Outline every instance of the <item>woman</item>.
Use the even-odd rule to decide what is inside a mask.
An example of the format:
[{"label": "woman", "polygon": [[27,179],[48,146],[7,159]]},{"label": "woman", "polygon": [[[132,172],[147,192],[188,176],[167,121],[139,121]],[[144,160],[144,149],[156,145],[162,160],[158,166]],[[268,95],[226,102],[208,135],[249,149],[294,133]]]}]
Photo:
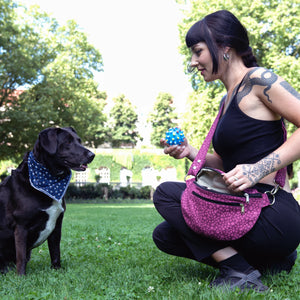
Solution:
[{"label": "woman", "polygon": [[[214,154],[207,154],[205,166],[221,169],[225,171],[224,180],[232,191],[239,192],[254,185],[260,192],[270,191],[274,185],[275,172],[300,158],[300,128],[285,142],[281,119],[283,118],[300,127],[300,98],[298,93],[286,82],[271,71],[259,67],[250,47],[246,30],[232,13],[222,10],[209,15],[192,26],[186,36],[186,43],[192,53],[190,67],[198,70],[207,83],[219,79],[224,85],[227,91],[222,115],[213,138]],[[155,207],[165,220],[153,231],[153,238],[158,248],[169,254],[193,259],[220,269],[220,275],[212,282],[211,286],[243,289],[248,288],[263,291],[268,289],[260,280],[261,272],[268,271],[274,273],[284,270],[288,272],[293,268],[297,255],[296,249],[300,241],[300,209],[290,190],[287,178],[284,187],[277,192],[274,205],[263,208],[260,217],[252,229],[240,239],[228,242],[213,240],[196,234],[186,225],[181,212],[180,201],[181,195],[186,186],[185,183],[165,182],[158,187],[154,195]],[[193,161],[198,151],[185,141],[180,146],[169,146],[163,138],[160,143],[165,146],[164,152],[178,159],[186,157]]]}]

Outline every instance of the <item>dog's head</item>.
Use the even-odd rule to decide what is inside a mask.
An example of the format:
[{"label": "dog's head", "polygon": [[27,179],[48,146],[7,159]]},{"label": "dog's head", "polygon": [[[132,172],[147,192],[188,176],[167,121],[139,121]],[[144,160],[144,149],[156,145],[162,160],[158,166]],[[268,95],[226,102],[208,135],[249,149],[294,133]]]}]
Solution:
[{"label": "dog's head", "polygon": [[83,171],[87,168],[87,164],[91,162],[94,158],[95,154],[90,151],[81,144],[81,140],[74,129],[71,127],[67,127],[63,128],[48,128],[40,132],[38,139],[35,144],[33,151],[34,155],[38,162],[39,162],[49,169],[50,173],[55,176],[63,176],[67,174],[71,168],[76,171]]}]

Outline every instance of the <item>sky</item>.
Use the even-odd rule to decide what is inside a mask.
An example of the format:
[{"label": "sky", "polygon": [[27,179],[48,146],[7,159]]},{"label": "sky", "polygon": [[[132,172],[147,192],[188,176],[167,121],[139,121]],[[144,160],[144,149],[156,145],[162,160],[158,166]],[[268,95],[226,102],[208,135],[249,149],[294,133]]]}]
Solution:
[{"label": "sky", "polygon": [[112,104],[112,99],[122,94],[132,102],[135,107],[140,119],[145,119],[152,109],[159,92],[167,92],[173,96],[177,112],[183,112],[188,94],[191,90],[191,86],[188,80],[188,76],[184,74],[183,60],[178,51],[179,43],[178,23],[182,18],[180,10],[174,0],[53,0],[20,0],[20,2],[28,6],[34,4],[39,5],[41,9],[57,19],[62,26],[69,19],[74,19],[88,36],[89,40],[102,54],[104,65],[104,71],[96,75],[95,79],[99,84],[99,89],[108,93],[108,106]]}]

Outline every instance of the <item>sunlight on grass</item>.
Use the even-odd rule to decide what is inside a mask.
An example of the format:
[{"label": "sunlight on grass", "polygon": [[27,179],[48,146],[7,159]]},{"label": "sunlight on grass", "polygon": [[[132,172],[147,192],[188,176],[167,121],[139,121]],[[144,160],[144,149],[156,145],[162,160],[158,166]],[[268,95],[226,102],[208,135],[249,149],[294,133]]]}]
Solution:
[{"label": "sunlight on grass", "polygon": [[289,276],[285,273],[274,276],[263,276],[263,282],[270,287],[271,291],[263,295],[259,295],[253,291],[241,293],[215,290],[209,287],[209,282],[218,274],[217,270],[194,261],[165,254],[158,250],[152,240],[152,231],[163,220],[151,203],[131,204],[106,204],[68,204],[64,220],[61,245],[62,269],[53,271],[50,267],[50,260],[46,242],[32,251],[32,258],[28,264],[26,277],[18,277],[14,268],[5,275],[1,275],[0,299],[9,300],[20,299],[47,300],[66,299],[117,300],[151,299],[164,300],[188,300],[201,299],[205,300],[250,299],[298,299],[300,292],[299,287],[300,267],[298,261]]},{"label": "sunlight on grass", "polygon": [[93,204],[92,206],[88,205],[84,206],[81,207],[91,209],[99,208],[103,209],[110,208],[140,208],[138,209],[145,208],[154,208],[154,205],[152,204],[137,204],[133,205],[129,204],[121,205],[114,204],[114,205],[105,204],[101,204],[97,205],[98,204]]}]

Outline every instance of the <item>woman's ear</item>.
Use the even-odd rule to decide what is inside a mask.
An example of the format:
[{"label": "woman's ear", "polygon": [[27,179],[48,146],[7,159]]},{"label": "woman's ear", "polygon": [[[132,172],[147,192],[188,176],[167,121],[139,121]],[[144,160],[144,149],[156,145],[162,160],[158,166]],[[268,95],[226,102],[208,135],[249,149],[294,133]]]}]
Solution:
[{"label": "woman's ear", "polygon": [[231,47],[225,47],[225,49],[223,49],[227,52],[226,53],[230,51],[231,49]]},{"label": "woman's ear", "polygon": [[224,47],[222,50],[223,54],[222,55],[224,60],[227,61],[230,59],[230,52],[231,48],[229,47]]}]

